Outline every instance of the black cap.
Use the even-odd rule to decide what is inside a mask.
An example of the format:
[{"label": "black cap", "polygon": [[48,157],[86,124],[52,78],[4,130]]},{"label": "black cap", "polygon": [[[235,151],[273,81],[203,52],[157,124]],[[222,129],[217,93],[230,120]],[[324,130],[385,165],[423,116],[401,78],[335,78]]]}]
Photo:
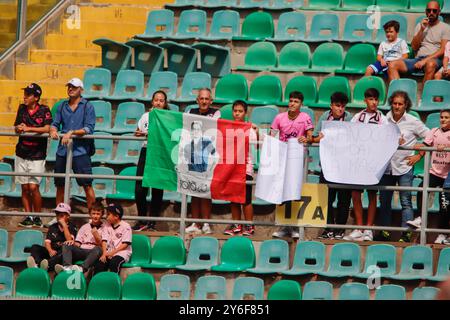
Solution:
[{"label": "black cap", "polygon": [[38,84],[34,83],[31,83],[31,84],[24,88],[22,88],[25,92],[29,94],[33,94],[35,96],[40,97],[42,93],[42,89],[41,88]]},{"label": "black cap", "polygon": [[114,214],[119,216],[120,219],[122,219],[123,215],[123,209],[121,205],[120,204],[116,204],[113,203],[109,204],[108,205],[106,208],[106,210],[109,212],[115,213]]}]

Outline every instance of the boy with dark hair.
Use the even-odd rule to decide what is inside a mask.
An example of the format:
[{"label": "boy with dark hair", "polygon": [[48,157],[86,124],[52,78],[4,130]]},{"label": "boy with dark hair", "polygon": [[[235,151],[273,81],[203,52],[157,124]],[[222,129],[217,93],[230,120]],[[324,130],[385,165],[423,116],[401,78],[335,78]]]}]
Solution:
[{"label": "boy with dark hair", "polygon": [[123,213],[123,208],[118,204],[111,203],[106,207],[107,217],[106,216],[107,221],[102,232],[102,254],[100,258],[96,263],[94,267],[94,274],[105,271],[111,271],[119,274],[122,264],[128,262],[132,253],[132,230],[130,225],[126,222],[122,221]]},{"label": "boy with dark hair", "polygon": [[[75,241],[67,241],[62,248],[62,255],[63,265],[59,264],[55,264],[55,271],[58,273],[62,271],[67,271],[71,270],[85,272],[89,271],[90,267],[99,259],[102,254],[102,240],[103,224],[102,219],[104,212],[104,208],[101,202],[95,202],[89,210],[90,222],[83,225],[78,232]],[[72,263],[79,260],[84,260],[82,266],[75,265]]]},{"label": "boy with dark hair", "polygon": [[399,23],[395,20],[391,20],[386,23],[383,26],[386,36],[386,40],[380,43],[377,55],[377,61],[367,67],[366,71],[365,76],[369,76],[382,73],[387,74],[388,67],[390,62],[395,60],[408,59],[409,49],[405,40],[398,38],[398,34],[400,27]]},{"label": "boy with dark hair", "polygon": [[[379,93],[375,88],[370,88],[365,91],[364,96],[365,97],[366,109],[354,115],[351,121],[352,122],[368,124],[375,124],[380,125],[388,123],[387,119],[382,112],[378,110],[379,97]],[[363,225],[363,210],[361,196],[363,189],[362,189],[352,191],[352,199],[356,225]],[[377,190],[367,190],[369,199],[368,215],[367,220],[367,226],[372,226],[374,223],[377,206]],[[348,235],[344,237],[344,240],[365,241],[373,241],[373,232],[370,230],[366,230],[362,231],[357,228]]]},{"label": "boy with dark hair", "polygon": [[[351,190],[345,189],[334,189],[330,187],[328,190],[328,205],[327,224],[346,224],[347,222],[351,199]],[[312,143],[319,143],[323,136],[321,129],[323,121],[351,121],[351,116],[345,109],[346,106],[349,100],[346,94],[340,92],[336,92],[331,95],[330,110],[323,113],[319,119],[318,124],[313,134]],[[335,231],[326,227],[319,239],[342,239],[345,231],[340,229]],[[320,175],[320,183],[331,184],[324,177],[323,172]],[[337,207],[337,216],[333,207],[336,196],[338,200]]]}]

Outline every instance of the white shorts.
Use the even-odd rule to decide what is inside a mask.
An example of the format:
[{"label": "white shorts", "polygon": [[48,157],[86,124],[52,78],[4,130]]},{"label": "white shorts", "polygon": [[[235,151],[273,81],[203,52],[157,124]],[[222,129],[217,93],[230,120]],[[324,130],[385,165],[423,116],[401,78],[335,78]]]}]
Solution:
[{"label": "white shorts", "polygon": [[[45,172],[45,160],[26,160],[20,157],[16,156],[15,161],[15,173],[33,173],[37,174]],[[24,184],[40,184],[42,177],[20,176],[15,176],[15,183],[23,185]]]}]

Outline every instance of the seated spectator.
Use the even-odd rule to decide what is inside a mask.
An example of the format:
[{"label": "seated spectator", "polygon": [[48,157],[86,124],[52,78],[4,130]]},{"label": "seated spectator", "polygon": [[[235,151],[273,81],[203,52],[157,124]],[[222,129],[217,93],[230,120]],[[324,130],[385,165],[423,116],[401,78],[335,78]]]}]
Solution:
[{"label": "seated spectator", "polygon": [[[387,124],[387,119],[378,109],[379,97],[379,93],[375,88],[370,88],[365,91],[364,96],[365,97],[366,109],[354,115],[351,122],[380,125]],[[365,190],[361,189],[352,191],[352,199],[356,225],[363,225],[363,210],[361,196],[363,191]],[[377,190],[367,190],[369,199],[368,214],[366,226],[372,226],[374,223],[377,206]],[[356,229],[348,235],[344,237],[344,240],[363,241],[373,241],[373,232],[370,230],[361,231],[360,229]]]},{"label": "seated spectator", "polygon": [[438,80],[442,80],[442,79],[446,80],[450,80],[449,59],[450,61],[450,41],[448,41],[445,47],[445,51],[443,61],[443,65],[441,69],[435,74],[435,79]]},{"label": "seated spectator", "polygon": [[31,248],[31,256],[27,258],[27,265],[30,269],[39,265],[41,269],[52,271],[56,264],[60,264],[62,260],[62,248],[64,243],[70,243],[74,240],[77,233],[77,228],[68,220],[70,219],[71,207],[67,204],[63,203],[59,203],[57,207],[53,210],[55,211],[57,223],[51,225],[48,230],[44,246],[38,245],[33,245]]},{"label": "seated spectator", "polygon": [[[411,109],[412,103],[407,93],[402,91],[395,91],[389,99],[389,104],[391,109],[386,116],[389,123],[396,124],[400,130],[401,134],[400,145],[406,147],[411,147],[417,144],[417,140],[425,138],[429,130],[422,121],[407,113]],[[397,150],[395,154],[391,157],[390,163],[379,184],[389,186],[396,185],[409,187],[413,186],[414,172],[413,166],[421,160],[422,156],[409,150]],[[393,191],[387,190],[380,190],[380,203],[381,203],[379,215],[380,225],[387,226],[391,226],[391,206]],[[411,191],[400,191],[400,202],[402,209],[402,227],[408,227],[406,222],[413,219],[414,214],[412,204],[412,196]],[[390,233],[386,231],[382,231],[377,240],[384,241],[390,241]],[[400,242],[411,242],[411,232],[404,232],[401,237]]]},{"label": "seated spectator", "polygon": [[[86,273],[102,255],[102,240],[103,224],[102,219],[104,212],[104,207],[100,202],[96,202],[89,210],[90,222],[83,225],[78,232],[75,241],[68,241],[63,245],[62,252],[62,258],[63,264],[55,264],[55,270],[57,273],[70,270],[79,271]],[[80,260],[84,260],[82,266],[74,265],[75,262]]]},{"label": "seated spectator", "polygon": [[389,65],[392,61],[408,58],[409,49],[405,40],[398,37],[398,33],[400,28],[400,24],[396,20],[392,20],[382,25],[386,35],[386,41],[381,42],[379,46],[377,57],[377,61],[367,67],[366,71],[365,76],[370,76],[382,73],[386,76]]},{"label": "seated spectator", "polygon": [[[235,203],[231,203],[232,220],[241,220],[241,211],[243,211],[246,220],[253,221],[252,191],[252,184],[246,184],[246,199],[245,204]],[[248,156],[246,160],[246,181],[253,181],[253,161],[251,151],[252,146],[251,143],[257,143],[257,133],[254,128],[250,128],[249,135],[249,145]],[[239,224],[232,224],[223,232],[228,235],[234,235],[241,234],[247,236],[253,235],[255,231],[254,225],[250,224],[243,225]],[[232,113],[234,121],[244,122],[248,107],[244,101],[238,100],[233,103],[232,109]]]},{"label": "seated spectator", "polygon": [[[328,190],[328,205],[327,224],[340,224],[345,225],[347,222],[351,200],[351,190],[347,189],[335,189],[330,186]],[[312,143],[319,143],[324,136],[321,130],[323,121],[350,121],[351,117],[349,113],[344,110],[349,100],[346,94],[339,92],[334,92],[331,96],[330,110],[323,113],[319,120],[313,135]],[[336,239],[341,240],[344,236],[345,230],[341,229],[335,230],[335,231],[327,227],[323,232],[319,239]],[[320,183],[329,184],[329,182],[324,177],[323,173],[321,171],[320,178]],[[333,208],[333,204],[337,196],[338,201],[336,210],[337,209],[335,214],[335,208]]]},{"label": "seated spectator", "polygon": [[[417,144],[416,147],[421,147],[425,146],[432,147],[436,147],[438,151],[431,152],[431,167],[429,171],[429,187],[443,187],[449,171],[450,169],[450,153],[441,150],[450,147],[450,109],[440,111],[440,127],[431,129],[428,133],[423,144]],[[450,229],[450,209],[449,202],[450,194],[442,192],[439,195],[439,229]],[[421,226],[421,216],[420,216],[422,208],[422,192],[418,192],[417,198],[418,204],[418,216],[413,220],[407,221],[407,224],[412,227],[419,229]],[[436,244],[443,244],[450,245],[450,237],[448,237],[444,234],[439,234],[435,241]],[[425,151],[420,151],[421,155],[425,153]],[[422,182],[419,186],[423,186]]]},{"label": "seated spectator", "polygon": [[102,235],[102,254],[99,260],[94,264],[94,274],[105,271],[111,271],[119,274],[122,264],[128,262],[132,253],[132,230],[130,225],[126,222],[122,221],[123,213],[123,208],[118,204],[111,204],[106,207],[107,216],[106,218],[107,222],[103,228]]},{"label": "seated spectator", "polygon": [[412,49],[417,52],[414,59],[397,60],[390,63],[388,70],[389,81],[400,78],[400,73],[405,74],[409,74],[421,71],[425,73],[423,82],[433,79],[436,71],[442,67],[442,58],[447,41],[450,39],[450,26],[443,22],[440,22],[438,18],[440,13],[440,6],[438,1],[431,1],[427,3],[426,12],[426,16],[415,28],[414,36],[411,43]]}]

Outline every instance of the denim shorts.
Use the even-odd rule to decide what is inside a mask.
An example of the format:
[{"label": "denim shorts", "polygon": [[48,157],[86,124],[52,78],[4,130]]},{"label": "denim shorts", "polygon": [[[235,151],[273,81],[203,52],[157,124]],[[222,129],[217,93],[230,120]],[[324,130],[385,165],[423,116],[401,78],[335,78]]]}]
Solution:
[{"label": "denim shorts", "polygon": [[[72,164],[72,169],[75,174],[92,174],[92,168],[91,159],[89,155],[80,155],[82,156],[73,157]],[[56,160],[54,170],[55,173],[66,173],[66,157],[63,157],[56,155]],[[75,178],[79,186],[92,186],[93,178]],[[65,178],[55,177],[54,182],[55,180],[55,186],[60,187],[64,186]]]},{"label": "denim shorts", "polygon": [[386,73],[388,69],[388,66],[383,67],[379,61],[377,61],[369,65],[374,71],[374,74]]},{"label": "denim shorts", "polygon": [[[413,66],[418,62],[427,57],[425,56],[421,56],[413,59],[407,59],[403,60],[407,68],[409,74],[410,73],[414,73],[423,70],[417,69]],[[437,67],[436,65],[436,70],[440,69],[442,66],[442,59],[433,59],[436,61]]]}]

